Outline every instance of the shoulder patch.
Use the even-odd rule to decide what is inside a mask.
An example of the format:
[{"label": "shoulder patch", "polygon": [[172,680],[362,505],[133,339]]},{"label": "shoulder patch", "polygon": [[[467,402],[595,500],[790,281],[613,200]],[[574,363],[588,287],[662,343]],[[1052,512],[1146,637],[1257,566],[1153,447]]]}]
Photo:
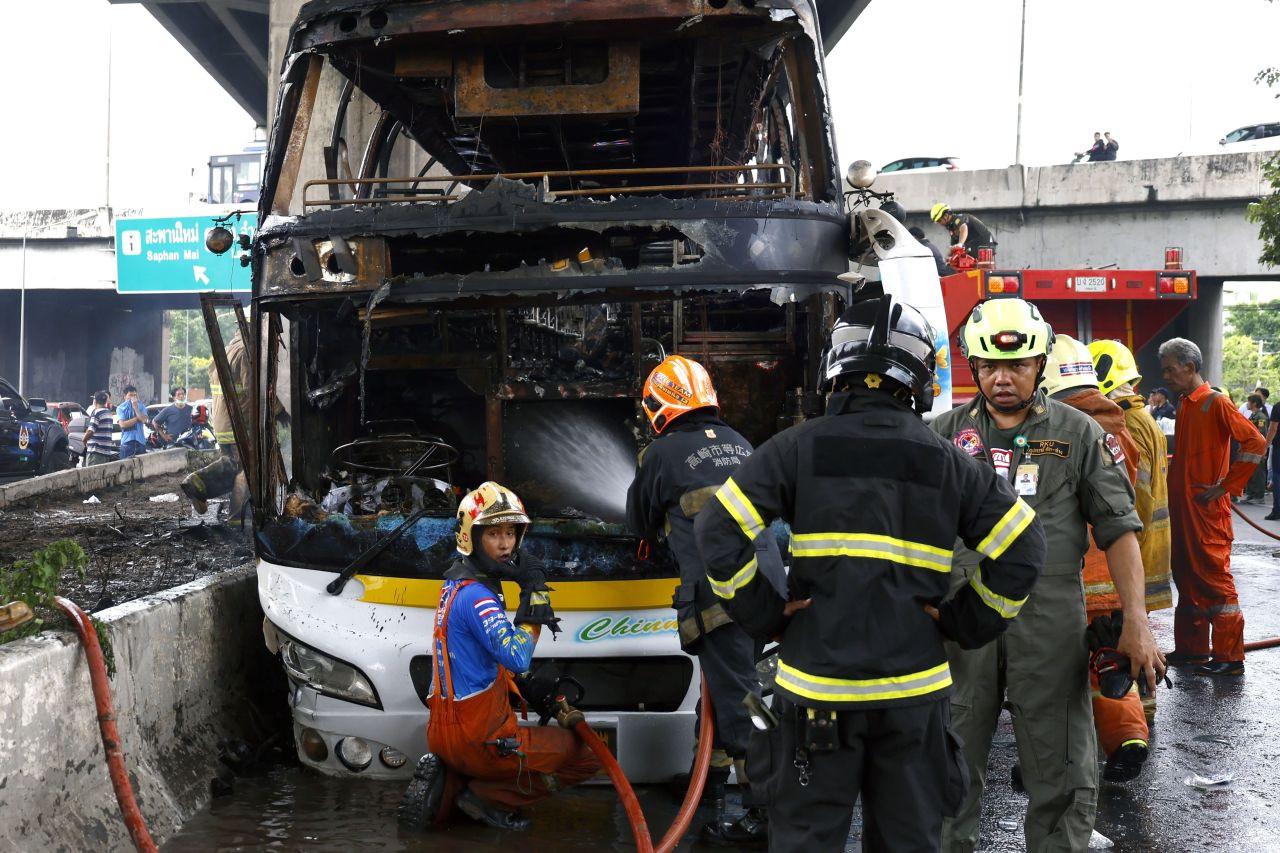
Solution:
[{"label": "shoulder patch", "polygon": [[983,452],[984,448],[981,437],[977,429],[973,428],[964,428],[952,435],[952,440],[956,447],[973,457],[977,457]]},{"label": "shoulder patch", "polygon": [[1051,455],[1061,458],[1070,458],[1072,442],[1055,439],[1037,439],[1029,441],[1026,452],[1028,456]]},{"label": "shoulder patch", "polygon": [[1112,433],[1106,433],[1102,439],[1103,445],[1108,452],[1113,464],[1119,464],[1125,461],[1125,455],[1117,438]]}]

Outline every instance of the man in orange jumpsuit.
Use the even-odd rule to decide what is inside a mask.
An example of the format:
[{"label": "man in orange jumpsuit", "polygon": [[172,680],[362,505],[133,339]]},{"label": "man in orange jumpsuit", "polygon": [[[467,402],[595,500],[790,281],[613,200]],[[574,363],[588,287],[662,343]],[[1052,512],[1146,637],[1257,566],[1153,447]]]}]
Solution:
[{"label": "man in orange jumpsuit", "polygon": [[[516,809],[541,801],[557,791],[590,779],[601,768],[598,760],[574,732],[556,727],[519,727],[510,699],[521,698],[511,674],[527,672],[542,625],[559,631],[539,561],[519,548],[530,520],[516,494],[495,482],[486,482],[463,499],[458,508],[457,559],[447,571],[436,612],[433,642],[433,686],[427,701],[431,713],[426,733],[430,752],[422,757],[400,805],[401,822],[412,828],[428,828],[443,818],[452,804],[470,817],[498,829],[525,830],[531,823]],[[501,583],[504,579],[520,586],[520,602],[513,621],[507,621]]]},{"label": "man in orange jumpsuit", "polygon": [[[1067,335],[1057,335],[1047,361],[1041,386],[1047,396],[1060,401],[1093,419],[1107,433],[1106,444],[1117,462],[1123,462],[1131,483],[1136,483],[1140,450],[1127,428],[1123,409],[1101,393],[1089,348]],[[1119,700],[1102,695],[1097,674],[1090,669],[1090,680],[1094,723],[1099,745],[1107,757],[1103,777],[1110,782],[1125,782],[1136,778],[1149,754],[1149,728],[1136,682]],[[1092,542],[1084,558],[1084,580],[1086,599],[1086,618],[1090,621],[1099,616],[1110,618],[1111,613],[1122,608],[1104,554]]]},{"label": "man in orange jumpsuit", "polygon": [[[1202,355],[1196,343],[1176,337],[1159,346],[1162,374],[1171,390],[1182,395],[1177,418],[1177,440],[1169,479],[1172,538],[1171,568],[1179,595],[1175,613],[1175,651],[1166,658],[1172,664],[1189,665],[1196,674],[1238,676],[1244,674],[1243,619],[1228,562],[1234,536],[1230,513],[1231,495],[1239,495],[1266,451],[1266,441],[1225,395],[1212,390],[1202,376]],[[1233,438],[1241,445],[1235,464],[1230,463],[1230,443]]]}]

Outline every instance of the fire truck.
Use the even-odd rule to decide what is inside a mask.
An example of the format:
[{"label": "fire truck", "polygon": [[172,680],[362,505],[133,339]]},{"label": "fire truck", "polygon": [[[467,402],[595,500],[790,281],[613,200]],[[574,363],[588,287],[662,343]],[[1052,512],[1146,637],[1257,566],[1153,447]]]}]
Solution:
[{"label": "fire truck", "polygon": [[[1136,353],[1190,305],[1197,295],[1196,271],[1183,269],[1181,248],[1166,248],[1164,269],[1017,269],[997,267],[989,251],[976,260],[963,253],[950,258],[957,272],[940,279],[952,352],[959,353],[958,336],[973,307],[987,298],[1022,298],[1035,303],[1056,332],[1085,341],[1114,338]],[[953,402],[964,403],[977,393],[977,385],[966,361],[958,358],[952,366]]]}]

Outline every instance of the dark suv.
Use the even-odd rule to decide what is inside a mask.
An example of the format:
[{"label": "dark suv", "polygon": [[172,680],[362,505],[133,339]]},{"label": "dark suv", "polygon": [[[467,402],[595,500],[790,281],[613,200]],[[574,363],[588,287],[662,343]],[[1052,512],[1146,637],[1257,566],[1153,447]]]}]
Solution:
[{"label": "dark suv", "polygon": [[67,434],[57,419],[46,411],[42,400],[26,400],[8,381],[0,378],[0,481],[12,480],[69,468],[71,464]]}]

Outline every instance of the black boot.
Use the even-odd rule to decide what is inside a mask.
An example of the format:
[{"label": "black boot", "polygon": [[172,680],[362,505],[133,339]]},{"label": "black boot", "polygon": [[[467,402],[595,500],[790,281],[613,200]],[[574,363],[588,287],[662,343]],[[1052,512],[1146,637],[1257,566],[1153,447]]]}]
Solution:
[{"label": "black boot", "polygon": [[524,831],[529,829],[531,825],[530,819],[517,813],[486,802],[466,788],[459,794],[455,803],[460,810],[473,819],[496,829],[512,831]]},{"label": "black boot", "polygon": [[[723,811],[725,803],[725,790],[731,767],[719,768],[713,767],[708,769],[707,776],[699,806],[701,808],[713,808],[718,815]],[[691,773],[682,773],[672,777],[668,784],[668,791],[678,802],[683,802],[690,784]]]},{"label": "black boot", "polygon": [[438,756],[427,752],[419,761],[413,777],[400,802],[398,809],[399,823],[408,830],[421,831],[431,829],[439,813],[446,780],[446,768]]},{"label": "black boot", "polygon": [[764,807],[751,807],[735,821],[723,820],[709,822],[703,826],[700,837],[702,841],[714,846],[730,847],[747,846],[765,846],[768,842],[768,823],[767,812]]}]

